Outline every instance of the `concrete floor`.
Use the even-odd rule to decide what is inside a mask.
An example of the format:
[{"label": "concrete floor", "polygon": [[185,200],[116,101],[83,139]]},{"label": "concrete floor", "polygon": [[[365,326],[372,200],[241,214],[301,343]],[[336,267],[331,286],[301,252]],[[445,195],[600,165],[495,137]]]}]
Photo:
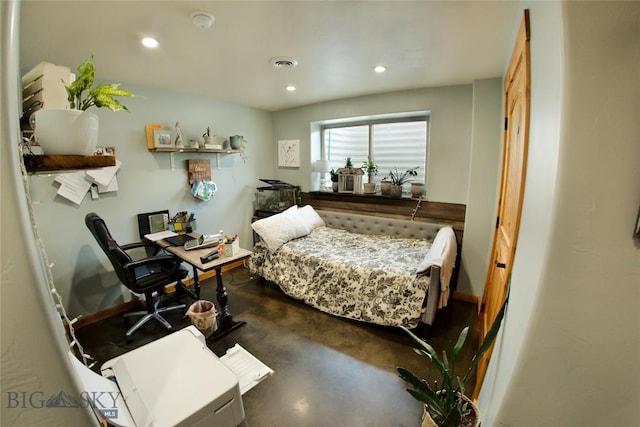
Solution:
[{"label": "concrete floor", "polygon": [[[323,426],[420,426],[421,405],[406,392],[406,385],[397,377],[396,366],[402,366],[430,381],[439,379],[430,362],[413,351],[413,341],[402,330],[374,326],[331,316],[309,307],[284,295],[275,285],[262,285],[242,267],[223,274],[229,297],[230,311],[235,320],[244,320],[247,324],[215,342],[209,342],[209,347],[220,357],[227,349],[238,343],[271,368],[275,373],[243,396],[247,425],[251,427]],[[124,334],[127,328],[120,315],[80,329],[76,334],[86,351],[97,360],[96,371],[104,361],[165,335],[166,331],[156,322],[149,323],[136,332],[132,343],[126,344]],[[464,372],[477,346],[475,305],[454,300],[449,308],[439,313],[429,341],[438,351],[449,350],[463,327],[469,325],[471,330],[458,364],[459,372]],[[164,316],[178,330],[190,324],[183,312],[177,311]],[[203,282],[201,297],[215,302],[215,278]],[[471,382],[466,388],[469,392],[474,388]]]}]

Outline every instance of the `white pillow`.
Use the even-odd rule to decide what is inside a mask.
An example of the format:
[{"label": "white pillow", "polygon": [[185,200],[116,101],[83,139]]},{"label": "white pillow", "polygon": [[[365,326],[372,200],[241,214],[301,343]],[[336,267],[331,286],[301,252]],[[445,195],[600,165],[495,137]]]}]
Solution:
[{"label": "white pillow", "polygon": [[322,226],[326,226],[325,222],[320,216],[314,209],[311,205],[307,205],[297,210],[302,221],[307,227],[311,231],[316,228]]},{"label": "white pillow", "polygon": [[307,235],[311,231],[301,219],[298,213],[298,207],[295,205],[280,213],[251,223],[252,228],[264,241],[270,251],[275,251],[290,240]]}]

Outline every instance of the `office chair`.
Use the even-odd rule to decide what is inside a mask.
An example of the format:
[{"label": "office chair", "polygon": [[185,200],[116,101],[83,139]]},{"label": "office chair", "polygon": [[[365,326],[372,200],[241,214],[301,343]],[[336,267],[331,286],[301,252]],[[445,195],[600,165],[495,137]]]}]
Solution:
[{"label": "office chair", "polygon": [[[119,245],[112,237],[103,219],[95,213],[88,213],[85,218],[85,223],[92,234],[109,259],[120,281],[129,289],[134,292],[145,296],[146,310],[132,313],[126,313],[124,317],[139,316],[144,316],[126,332],[126,341],[130,342],[134,333],[151,319],[155,319],[169,330],[173,329],[171,325],[160,314],[172,310],[185,309],[185,304],[169,306],[160,308],[165,286],[177,281],[177,287],[184,287],[182,281],[188,274],[187,270],[181,267],[181,261],[170,255],[157,255],[161,249],[150,242],[142,242],[123,245]],[[148,248],[154,247],[155,256],[134,260],[127,251],[138,248]],[[154,302],[153,293],[158,292],[158,299]]]}]

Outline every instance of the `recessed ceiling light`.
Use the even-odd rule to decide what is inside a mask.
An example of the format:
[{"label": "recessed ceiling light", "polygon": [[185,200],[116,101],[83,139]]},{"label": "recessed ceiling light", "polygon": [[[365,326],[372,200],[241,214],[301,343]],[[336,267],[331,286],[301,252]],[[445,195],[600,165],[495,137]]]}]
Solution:
[{"label": "recessed ceiling light", "polygon": [[292,85],[288,85],[285,87],[285,91],[286,89],[287,91],[292,92],[296,91],[296,87]]},{"label": "recessed ceiling light", "polygon": [[155,38],[150,37],[146,37],[142,39],[142,44],[147,47],[150,48],[154,48],[158,47],[159,43]]},{"label": "recessed ceiling light", "polygon": [[374,71],[377,73],[382,73],[386,71],[387,67],[382,65],[377,65],[379,66],[374,67]]},{"label": "recessed ceiling light", "polygon": [[193,23],[197,28],[206,29],[210,28],[215,20],[213,15],[207,12],[201,11],[195,11],[191,13],[191,18]]}]

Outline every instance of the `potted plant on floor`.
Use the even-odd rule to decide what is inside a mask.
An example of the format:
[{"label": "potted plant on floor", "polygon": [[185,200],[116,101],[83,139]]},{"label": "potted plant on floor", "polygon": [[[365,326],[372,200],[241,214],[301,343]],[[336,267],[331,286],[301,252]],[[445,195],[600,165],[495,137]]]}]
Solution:
[{"label": "potted plant on floor", "polygon": [[130,97],[137,96],[113,83],[106,83],[94,86],[95,68],[93,62],[93,54],[77,68],[76,80],[66,87],[70,109],[66,110],[56,109],[46,109],[38,110],[35,114],[35,135],[45,154],[55,154],[66,155],[71,154],[92,155],[97,144],[98,126],[98,116],[86,110],[92,107],[101,108],[107,108],[112,111],[128,110],[128,108],[115,97]]},{"label": "potted plant on floor", "polygon": [[393,197],[401,198],[402,194],[402,185],[407,182],[411,181],[410,177],[414,177],[417,176],[417,171],[418,167],[416,167],[407,170],[402,173],[398,172],[396,167],[394,171],[390,171],[388,176],[384,179],[388,179],[391,181],[390,194]]},{"label": "potted plant on floor", "polygon": [[371,194],[375,193],[375,183],[373,178],[377,173],[378,167],[372,160],[368,160],[362,163],[362,168],[368,176],[368,182],[364,184],[364,194]]},{"label": "potted plant on floor", "polygon": [[404,368],[397,368],[400,377],[414,388],[407,390],[414,398],[424,404],[424,416],[421,427],[437,427],[479,426],[480,422],[479,410],[465,394],[465,385],[475,371],[480,360],[491,346],[498,332],[507,307],[508,294],[503,304],[486,336],[472,359],[468,369],[463,377],[455,376],[455,366],[457,358],[468,334],[469,327],[465,327],[461,332],[455,344],[450,352],[450,357],[443,351],[441,360],[433,347],[404,327],[405,331],[422,347],[414,350],[419,354],[428,358],[442,376],[440,384],[436,381],[431,385],[425,380],[419,378]]}]

